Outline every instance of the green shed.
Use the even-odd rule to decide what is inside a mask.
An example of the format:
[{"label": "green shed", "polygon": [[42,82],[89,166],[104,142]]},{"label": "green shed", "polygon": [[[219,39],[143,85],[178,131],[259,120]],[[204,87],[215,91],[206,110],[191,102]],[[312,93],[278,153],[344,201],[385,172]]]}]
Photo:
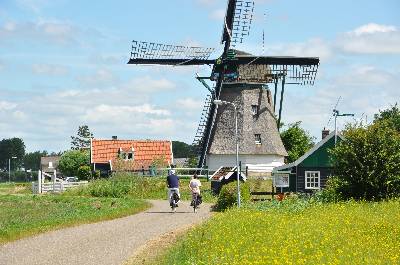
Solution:
[{"label": "green shed", "polygon": [[[289,173],[289,187],[284,189],[283,191],[298,192],[303,192],[308,193],[322,189],[326,186],[326,181],[333,173],[333,169],[328,150],[334,148],[335,144],[335,132],[331,132],[330,134],[325,134],[324,138],[307,152],[293,163],[288,164],[277,167],[273,170],[273,174],[278,174],[281,172]],[[337,133],[337,143],[344,137]]]}]

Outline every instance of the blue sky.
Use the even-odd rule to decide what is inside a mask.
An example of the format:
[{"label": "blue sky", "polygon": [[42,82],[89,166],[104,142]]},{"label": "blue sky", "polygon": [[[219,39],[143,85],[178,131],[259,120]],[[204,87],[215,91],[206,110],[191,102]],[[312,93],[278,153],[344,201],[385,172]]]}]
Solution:
[{"label": "blue sky", "polygon": [[[113,135],[128,139],[166,139],[179,140],[191,143],[197,127],[203,102],[207,92],[194,78],[196,72],[206,76],[211,70],[207,67],[142,67],[127,65],[130,52],[130,43],[133,39],[174,44],[197,45],[222,49],[219,44],[226,1],[222,0],[157,0],[135,1],[0,0],[0,138],[23,137],[28,151],[43,150],[58,151],[70,148],[70,136],[75,134],[79,125],[88,124],[96,138],[109,138]],[[400,2],[387,0],[378,1],[256,0],[254,21],[250,36],[239,48],[257,54],[262,54],[262,31],[265,31],[265,55],[320,56],[321,64],[314,87],[288,86],[284,103],[283,120],[286,124],[300,120],[305,128],[319,140],[322,127],[333,127],[333,122],[327,124],[339,96],[339,111],[356,113],[355,119],[371,121],[374,113],[400,101],[400,15]],[[340,127],[354,119],[342,118],[339,122]]]}]

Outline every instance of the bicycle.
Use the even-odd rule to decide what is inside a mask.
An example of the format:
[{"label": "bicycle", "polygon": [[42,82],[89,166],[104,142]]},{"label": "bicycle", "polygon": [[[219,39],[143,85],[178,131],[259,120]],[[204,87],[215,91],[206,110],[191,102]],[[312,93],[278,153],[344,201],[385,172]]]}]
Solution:
[{"label": "bicycle", "polygon": [[201,202],[201,197],[198,193],[194,193],[193,195],[192,204],[194,213],[196,213],[198,208],[199,208],[198,206],[200,205],[202,201]]},{"label": "bicycle", "polygon": [[173,190],[170,198],[170,204],[172,211],[172,212],[176,212],[176,208],[178,207],[179,198],[178,194],[176,190]]}]

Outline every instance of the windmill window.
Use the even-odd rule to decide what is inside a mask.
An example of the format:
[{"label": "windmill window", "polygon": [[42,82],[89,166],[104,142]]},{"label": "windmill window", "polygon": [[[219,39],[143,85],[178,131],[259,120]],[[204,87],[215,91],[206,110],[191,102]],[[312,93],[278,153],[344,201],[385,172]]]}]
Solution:
[{"label": "windmill window", "polygon": [[254,116],[258,115],[259,111],[259,106],[257,105],[251,105],[252,115]]},{"label": "windmill window", "polygon": [[320,189],[320,171],[305,171],[305,189]]},{"label": "windmill window", "polygon": [[257,144],[261,144],[261,134],[255,134],[255,143]]}]

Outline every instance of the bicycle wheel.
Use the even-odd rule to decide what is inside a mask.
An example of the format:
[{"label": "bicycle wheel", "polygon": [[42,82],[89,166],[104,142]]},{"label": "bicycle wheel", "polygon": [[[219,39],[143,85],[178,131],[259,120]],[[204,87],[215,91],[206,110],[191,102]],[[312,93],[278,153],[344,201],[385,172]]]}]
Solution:
[{"label": "bicycle wheel", "polygon": [[193,201],[193,208],[195,214],[197,210],[197,192],[194,196]]}]

